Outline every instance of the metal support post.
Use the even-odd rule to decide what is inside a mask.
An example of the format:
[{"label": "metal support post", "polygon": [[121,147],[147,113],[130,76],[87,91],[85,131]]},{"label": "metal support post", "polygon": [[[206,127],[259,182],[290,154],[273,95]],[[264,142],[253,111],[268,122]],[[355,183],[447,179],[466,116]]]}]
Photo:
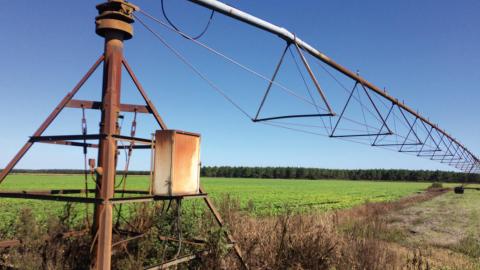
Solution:
[{"label": "metal support post", "polygon": [[100,15],[96,17],[96,33],[105,38],[104,55],[104,61],[100,134],[103,135],[99,140],[97,179],[98,187],[96,193],[96,198],[104,201],[104,203],[95,206],[95,218],[92,231],[96,240],[94,244],[95,251],[92,261],[92,268],[97,269],[106,270],[111,268],[112,230],[112,215],[113,217],[112,205],[109,200],[114,197],[114,190],[116,169],[117,149],[117,144],[114,136],[118,134],[119,130],[117,121],[120,110],[121,76],[122,72],[123,50],[123,46],[124,40],[130,39],[134,33],[131,24],[133,21],[133,12],[136,8],[121,0],[107,2],[97,6]]}]

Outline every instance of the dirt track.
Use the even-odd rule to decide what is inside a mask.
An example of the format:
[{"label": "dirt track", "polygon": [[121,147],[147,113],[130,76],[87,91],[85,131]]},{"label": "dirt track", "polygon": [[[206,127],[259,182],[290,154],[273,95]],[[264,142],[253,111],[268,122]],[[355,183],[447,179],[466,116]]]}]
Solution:
[{"label": "dirt track", "polygon": [[439,267],[448,266],[448,269],[479,269],[480,257],[480,203],[480,191],[468,190],[463,195],[459,195],[452,192],[449,192],[424,202],[421,202],[400,210],[391,212],[387,219],[390,228],[399,232],[400,237],[395,241],[399,250],[406,248],[416,248],[421,251],[423,256],[427,257],[433,267]]}]

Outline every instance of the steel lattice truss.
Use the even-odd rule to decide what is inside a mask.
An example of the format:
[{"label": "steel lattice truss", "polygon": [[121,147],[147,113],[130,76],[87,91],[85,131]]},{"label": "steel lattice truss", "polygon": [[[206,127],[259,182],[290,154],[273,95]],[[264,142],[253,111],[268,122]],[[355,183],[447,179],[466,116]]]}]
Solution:
[{"label": "steel lattice truss", "polygon": [[[269,83],[254,114],[242,107],[221,88],[207,77],[202,71],[191,63],[175,48],[171,45],[157,32],[139,17],[134,17],[194,72],[253,122],[306,133],[362,143],[375,147],[380,147],[436,161],[456,168],[467,173],[480,173],[480,160],[460,142],[437,125],[386,92],[360,76],[357,72],[353,72],[335,62],[330,58],[299,38],[289,31],[218,1],[210,0],[189,0],[189,1],[276,35],[286,41],[286,45],[274,70],[273,75],[267,77],[181,31],[173,25],[163,21],[140,9],[141,14],[168,29],[179,34],[188,40]],[[283,114],[263,116],[264,109],[274,88],[281,90],[313,107],[316,112],[307,114]],[[287,53],[291,55],[308,91],[308,96],[305,98],[276,80]],[[307,58],[313,61],[345,91],[347,97],[334,106],[325,92],[330,86],[322,88],[318,75]],[[304,76],[302,69],[307,72]]]}]

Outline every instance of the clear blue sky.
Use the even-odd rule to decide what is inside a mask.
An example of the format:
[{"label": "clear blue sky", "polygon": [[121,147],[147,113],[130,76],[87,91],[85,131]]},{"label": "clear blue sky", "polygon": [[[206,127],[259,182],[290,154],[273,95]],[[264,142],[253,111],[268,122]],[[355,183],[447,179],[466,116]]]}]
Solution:
[{"label": "clear blue sky", "polygon": [[[480,111],[480,63],[479,0],[453,1],[338,1],[334,0],[316,1],[242,1],[228,0],[230,4],[288,29],[346,67],[360,71],[363,76],[380,87],[387,87],[390,93],[417,109],[456,137],[475,153],[480,153],[478,116]],[[127,58],[169,127],[202,133],[202,160],[204,165],[297,166],[333,168],[368,168],[451,169],[434,162],[380,149],[251,123],[240,113],[181,63],[136,22],[134,38],[125,44]],[[3,2],[0,20],[0,124],[0,167],[6,164],[67,92],[71,89],[102,52],[103,40],[94,33],[95,1],[20,1]],[[266,75],[270,75],[283,47],[283,42],[274,36],[216,14],[209,30],[201,40]],[[265,83],[156,25],[157,31],[253,114],[266,85]],[[37,144],[31,150],[17,168],[82,168],[82,149]],[[165,0],[171,18],[188,33],[200,32],[210,13],[184,0]],[[46,134],[80,134],[80,112],[68,108]],[[99,100],[101,77],[98,71],[80,92],[78,98]],[[141,101],[130,81],[124,78],[123,102],[133,103]],[[134,2],[151,14],[161,18],[160,0]],[[289,61],[278,80],[294,84],[298,77]],[[134,156],[133,169],[149,169],[148,152]],[[154,128],[153,121],[142,117],[139,123],[139,136],[148,136]],[[277,96],[270,108],[295,109],[293,101]],[[94,112],[88,112],[89,131],[94,134],[99,119]],[[332,100],[340,99],[342,94],[326,87],[325,91]],[[125,132],[129,127],[131,116],[125,118]],[[97,157],[91,151],[89,157]]]}]

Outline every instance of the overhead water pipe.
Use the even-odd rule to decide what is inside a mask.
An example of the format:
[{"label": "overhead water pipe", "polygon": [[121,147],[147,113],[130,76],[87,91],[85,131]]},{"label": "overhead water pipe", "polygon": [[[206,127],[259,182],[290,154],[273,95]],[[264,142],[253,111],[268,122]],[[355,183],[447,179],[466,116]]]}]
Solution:
[{"label": "overhead water pipe", "polygon": [[283,39],[287,42],[296,44],[312,56],[323,62],[341,73],[367,87],[376,93],[390,101],[394,104],[403,109],[422,121],[434,128],[464,149],[475,161],[478,164],[480,160],[464,146],[458,141],[443,130],[437,125],[432,122],[401,102],[397,99],[389,95],[381,89],[360,76],[332,60],[332,59],[319,51],[309,44],[299,38],[293,33],[286,29],[261,19],[250,14],[235,8],[217,0],[188,0],[188,1],[223,14],[227,16],[246,23],[258,28],[276,35]]}]

